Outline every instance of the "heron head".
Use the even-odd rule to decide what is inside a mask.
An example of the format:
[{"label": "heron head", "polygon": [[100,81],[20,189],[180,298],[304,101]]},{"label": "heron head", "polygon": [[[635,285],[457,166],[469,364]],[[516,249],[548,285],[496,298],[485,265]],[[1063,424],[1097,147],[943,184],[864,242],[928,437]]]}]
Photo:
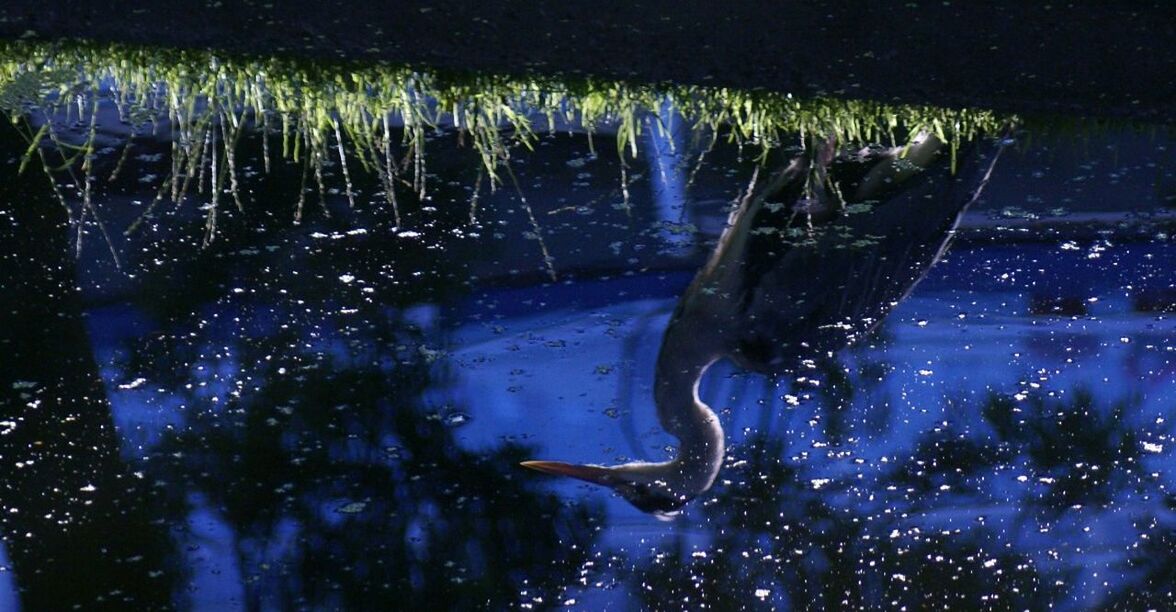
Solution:
[{"label": "heron head", "polygon": [[549,474],[573,478],[612,489],[640,511],[652,514],[660,519],[667,520],[678,514],[683,506],[694,497],[694,493],[684,493],[674,486],[676,470],[674,462],[654,463],[638,462],[609,467],[605,466],[572,464],[553,461],[525,461],[520,464],[524,467]]}]

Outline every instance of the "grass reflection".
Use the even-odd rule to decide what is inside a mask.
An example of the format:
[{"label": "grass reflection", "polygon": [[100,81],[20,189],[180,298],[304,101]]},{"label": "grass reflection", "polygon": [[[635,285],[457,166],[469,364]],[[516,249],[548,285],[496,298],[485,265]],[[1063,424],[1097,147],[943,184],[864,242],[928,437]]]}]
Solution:
[{"label": "grass reflection", "polygon": [[[242,130],[261,129],[265,170],[279,159],[302,166],[302,184],[295,207],[295,218],[304,215],[308,191],[322,203],[331,189],[329,168],[341,179],[338,189],[355,205],[354,174],[361,172],[378,178],[383,199],[400,223],[400,197],[426,200],[431,186],[426,164],[429,137],[439,129],[450,128],[479,155],[482,170],[474,190],[504,186],[520,189],[508,160],[533,147],[540,132],[566,129],[609,134],[622,161],[636,157],[641,134],[649,129],[664,133],[685,122],[699,163],[721,138],[748,149],[762,161],[776,147],[803,146],[809,136],[832,137],[846,149],[874,143],[901,144],[920,132],[935,134],[955,152],[960,144],[1016,120],[981,110],[902,105],[832,98],[798,99],[786,94],[681,85],[653,85],[596,79],[447,73],[376,63],[322,62],[279,57],[236,57],[211,52],[83,43],[0,42],[0,108],[16,121],[21,116],[28,145],[25,162],[39,160],[63,205],[75,192],[82,201],[74,217],[98,219],[92,195],[96,179],[92,159],[106,148],[116,160],[111,176],[117,176],[137,138],[165,136],[171,142],[169,171],[157,183],[157,195],[142,217],[147,219],[161,201],[180,203],[195,194],[203,202],[207,220],[206,242],[215,235],[218,215],[227,197],[237,209],[244,208],[243,171],[238,161]],[[108,100],[131,131],[118,146],[102,146],[98,137],[102,100]]]}]

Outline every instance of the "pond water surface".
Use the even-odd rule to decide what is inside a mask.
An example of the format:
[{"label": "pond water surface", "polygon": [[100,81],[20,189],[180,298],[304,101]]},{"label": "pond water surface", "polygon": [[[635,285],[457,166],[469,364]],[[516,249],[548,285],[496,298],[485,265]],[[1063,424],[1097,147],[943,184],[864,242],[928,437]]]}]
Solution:
[{"label": "pond water surface", "polygon": [[[302,158],[280,153],[285,127],[244,114],[251,101],[195,96],[188,115],[164,104],[131,118],[117,102],[133,84],[102,72],[83,85],[16,69],[6,86],[15,123],[0,127],[0,528],[0,609],[546,609],[1166,609],[1176,600],[1176,207],[1176,168],[1170,131],[1137,126],[993,119],[986,129],[945,135],[907,119],[896,142],[826,129],[771,140],[715,138],[669,101],[587,127],[574,119],[533,120],[534,136],[521,143],[518,118],[495,116],[500,141],[453,117],[414,128],[411,113],[373,113],[376,140],[358,139],[341,128],[304,132]],[[642,460],[620,472],[520,462],[534,460],[607,466]],[[349,111],[326,104],[324,126]],[[422,109],[444,106],[422,93]]]}]

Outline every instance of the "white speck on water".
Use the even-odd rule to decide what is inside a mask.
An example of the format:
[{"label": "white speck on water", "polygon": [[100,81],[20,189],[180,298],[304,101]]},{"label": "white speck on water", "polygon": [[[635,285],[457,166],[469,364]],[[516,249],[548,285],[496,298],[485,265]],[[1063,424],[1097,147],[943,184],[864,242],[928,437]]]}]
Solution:
[{"label": "white speck on water", "polygon": [[348,503],[336,509],[336,511],[340,513],[349,514],[354,514],[362,512],[366,507],[366,502],[358,501]]},{"label": "white speck on water", "polygon": [[450,427],[458,427],[466,424],[470,422],[470,417],[463,413],[458,412],[447,415],[444,419],[445,424]]},{"label": "white speck on water", "polygon": [[754,595],[758,598],[762,600],[766,599],[770,594],[770,589],[758,588],[754,591]]},{"label": "white speck on water", "polygon": [[83,492],[93,492],[97,490],[95,486],[91,484],[87,484],[87,485],[80,488],[79,490]]},{"label": "white speck on water", "polygon": [[1145,451],[1153,453],[1159,453],[1163,451],[1163,445],[1147,442],[1143,442],[1142,444]]},{"label": "white speck on water", "polygon": [[404,231],[397,233],[398,237],[405,238],[411,238],[420,237],[420,232],[412,231]]},{"label": "white speck on water", "polygon": [[831,479],[825,478],[819,478],[817,479],[813,479],[809,482],[815,490],[819,490],[830,482],[831,482]]},{"label": "white speck on water", "polygon": [[135,379],[128,383],[118,385],[118,389],[127,390],[134,389],[144,384],[148,380],[141,377]]},{"label": "white speck on water", "polygon": [[21,381],[19,380],[12,383],[12,388],[17,390],[24,389],[31,389],[37,387],[38,383],[30,381]]},{"label": "white speck on water", "polygon": [[997,559],[989,559],[984,562],[983,565],[986,568],[991,568],[997,565]]},{"label": "white speck on water", "polygon": [[345,274],[338,277],[341,282],[345,284],[349,284],[355,280],[354,276],[349,274]]}]

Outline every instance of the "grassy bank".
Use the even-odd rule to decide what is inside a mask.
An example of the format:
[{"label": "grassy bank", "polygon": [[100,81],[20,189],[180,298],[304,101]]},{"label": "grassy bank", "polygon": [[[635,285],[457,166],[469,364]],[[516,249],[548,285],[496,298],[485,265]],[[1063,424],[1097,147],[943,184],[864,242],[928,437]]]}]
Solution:
[{"label": "grassy bank", "polygon": [[[954,150],[962,143],[1016,121],[1016,117],[975,109],[953,109],[828,98],[798,98],[782,93],[607,80],[446,72],[374,62],[332,62],[107,44],[25,42],[0,42],[0,108],[25,131],[29,144],[23,163],[38,160],[62,202],[80,222],[98,214],[91,197],[99,110],[109,104],[140,135],[162,136],[171,141],[170,172],[157,183],[157,195],[144,218],[162,201],[181,202],[194,193],[204,194],[209,220],[206,241],[213,238],[222,197],[242,208],[237,157],[243,131],[260,129],[266,170],[275,159],[302,165],[303,184],[294,214],[301,217],[307,193],[325,196],[328,166],[338,165],[342,190],[354,206],[353,173],[364,172],[379,178],[385,199],[399,221],[399,197],[427,196],[427,134],[452,130],[480,154],[479,188],[515,183],[507,159],[525,153],[545,131],[564,129],[606,135],[623,167],[639,154],[638,139],[644,130],[667,130],[676,124],[688,129],[691,152],[699,162],[715,144],[727,140],[763,160],[780,147],[804,147],[815,138],[835,138],[840,147],[905,143],[918,132],[935,133]],[[125,142],[113,173],[117,175],[135,136]],[[64,182],[79,198],[74,205],[58,185]],[[62,133],[62,125],[85,126],[71,137]]]}]

